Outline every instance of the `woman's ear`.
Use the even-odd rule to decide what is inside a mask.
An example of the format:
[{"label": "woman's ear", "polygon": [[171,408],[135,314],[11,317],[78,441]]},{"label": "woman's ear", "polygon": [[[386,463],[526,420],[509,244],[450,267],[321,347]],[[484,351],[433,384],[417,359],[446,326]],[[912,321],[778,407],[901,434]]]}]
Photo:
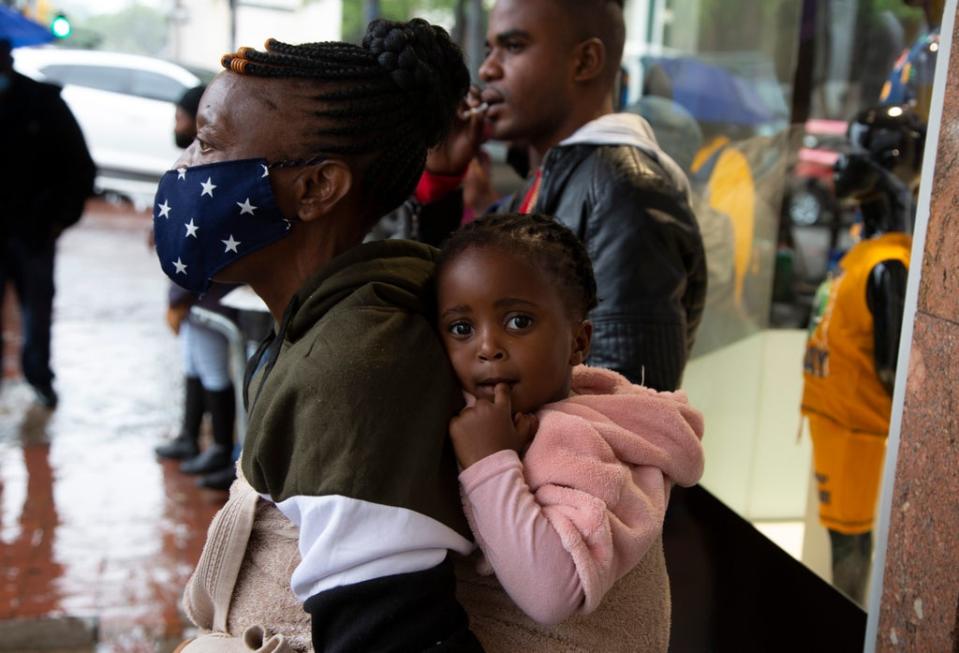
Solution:
[{"label": "woman's ear", "polygon": [[572,366],[583,364],[589,355],[593,327],[589,320],[583,320],[573,333],[573,345],[569,363]]},{"label": "woman's ear", "polygon": [[308,167],[295,179],[293,191],[297,206],[296,211],[298,218],[305,222],[316,220],[328,214],[349,192],[352,187],[352,172],[345,162],[333,158]]},{"label": "woman's ear", "polygon": [[576,45],[575,55],[574,82],[588,82],[602,75],[606,65],[606,47],[599,38],[591,38]]}]

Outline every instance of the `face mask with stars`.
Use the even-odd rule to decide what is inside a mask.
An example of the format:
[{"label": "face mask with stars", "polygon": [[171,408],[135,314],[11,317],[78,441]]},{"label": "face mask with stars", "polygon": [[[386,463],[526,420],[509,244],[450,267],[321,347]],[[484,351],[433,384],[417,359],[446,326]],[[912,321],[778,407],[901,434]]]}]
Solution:
[{"label": "face mask with stars", "polygon": [[154,230],[157,253],[164,273],[175,283],[185,289],[198,294],[205,292],[218,272],[238,259],[282,239],[291,232],[292,222],[284,217],[276,205],[269,177],[270,169],[277,166],[302,165],[315,162],[285,162],[269,164],[262,158],[214,163],[168,171],[161,179],[156,195],[154,209]]}]

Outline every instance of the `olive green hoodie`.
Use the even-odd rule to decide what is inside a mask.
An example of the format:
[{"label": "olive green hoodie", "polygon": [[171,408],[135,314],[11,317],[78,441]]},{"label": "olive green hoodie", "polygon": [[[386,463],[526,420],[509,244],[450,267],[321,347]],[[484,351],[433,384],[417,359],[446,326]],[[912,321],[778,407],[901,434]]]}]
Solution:
[{"label": "olive green hoodie", "polygon": [[291,302],[279,331],[283,344],[271,347],[249,386],[250,410],[249,429],[242,456],[242,470],[252,486],[278,503],[293,497],[341,496],[390,507],[407,509],[434,519],[467,538],[471,538],[460,504],[455,458],[447,435],[449,421],[462,402],[454,374],[434,328],[432,276],[437,251],[422,244],[396,240],[365,244],[338,257],[304,285]]}]

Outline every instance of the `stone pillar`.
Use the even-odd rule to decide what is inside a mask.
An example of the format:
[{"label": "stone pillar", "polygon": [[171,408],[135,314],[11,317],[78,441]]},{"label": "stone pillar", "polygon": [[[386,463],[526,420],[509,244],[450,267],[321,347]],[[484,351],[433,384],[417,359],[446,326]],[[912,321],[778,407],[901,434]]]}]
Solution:
[{"label": "stone pillar", "polygon": [[[870,633],[876,651],[959,652],[959,50],[956,31],[952,31],[952,48],[946,48],[946,30],[955,30],[955,21],[947,17],[943,27],[943,48],[939,57],[950,56],[938,142],[928,139],[926,148],[937,148],[935,173],[932,179],[930,208],[921,267],[914,263],[910,274],[921,274],[905,387],[904,398],[897,460],[891,503],[883,506],[883,522],[889,525],[877,629]],[[949,1],[946,12],[956,12],[956,1]],[[879,554],[876,564],[884,562]]]}]

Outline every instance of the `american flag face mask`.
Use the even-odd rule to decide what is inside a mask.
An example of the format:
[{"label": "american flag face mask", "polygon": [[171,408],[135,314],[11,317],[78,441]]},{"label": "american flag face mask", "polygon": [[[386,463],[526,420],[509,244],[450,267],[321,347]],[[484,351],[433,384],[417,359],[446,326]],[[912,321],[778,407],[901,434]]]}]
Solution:
[{"label": "american flag face mask", "polygon": [[276,205],[269,177],[271,168],[311,165],[323,159],[318,157],[303,161],[285,161],[269,164],[263,159],[227,161],[168,171],[161,179],[156,195],[154,211],[154,230],[157,253],[164,273],[179,286],[198,294],[206,292],[215,274],[240,258],[265,247],[288,235],[293,224],[283,216]]}]

